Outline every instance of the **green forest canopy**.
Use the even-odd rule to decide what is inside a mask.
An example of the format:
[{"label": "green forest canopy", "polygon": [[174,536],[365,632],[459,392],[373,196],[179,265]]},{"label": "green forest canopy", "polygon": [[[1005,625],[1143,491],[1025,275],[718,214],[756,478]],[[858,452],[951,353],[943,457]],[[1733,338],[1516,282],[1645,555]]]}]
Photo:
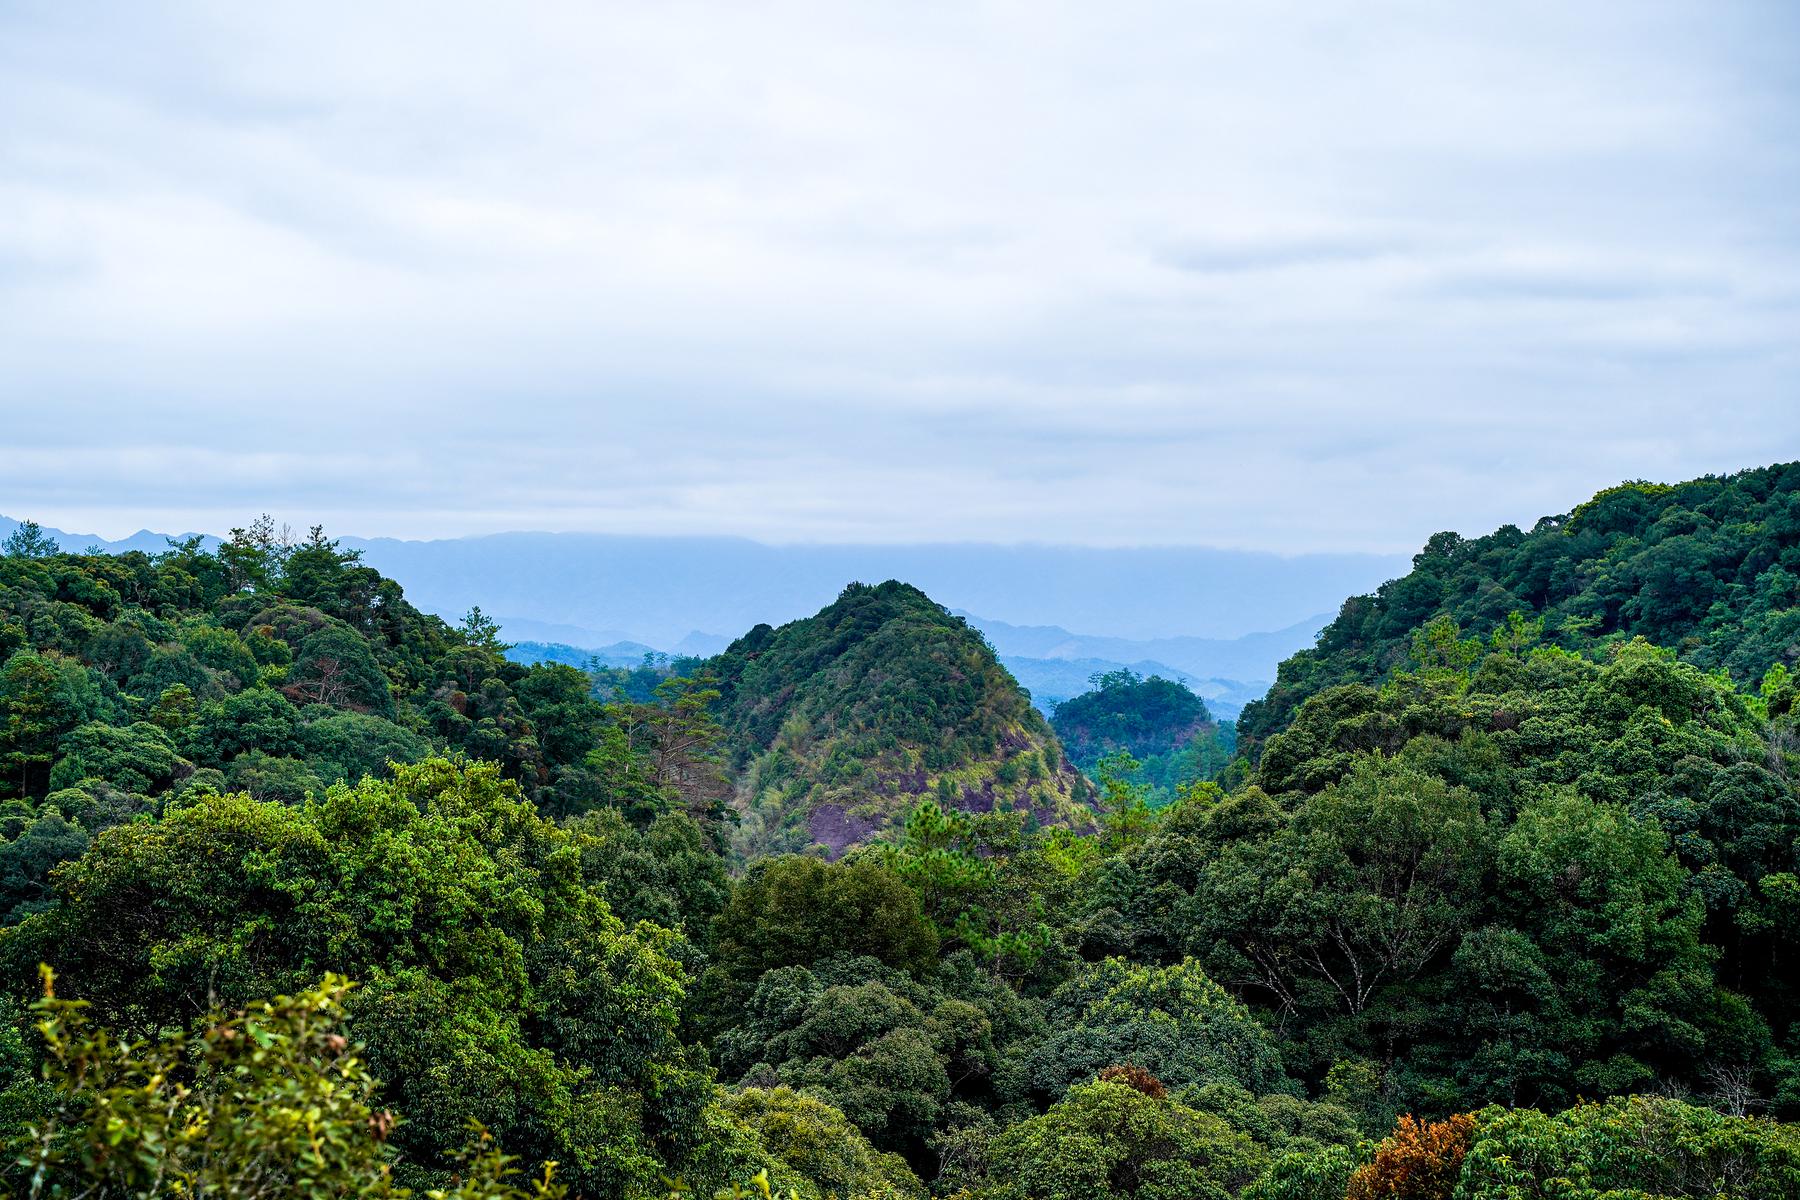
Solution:
[{"label": "green forest canopy", "polygon": [[[650,1196],[758,1185],[804,1197],[1257,1197],[1800,1196],[1800,1042],[1792,965],[1800,948],[1800,744],[1794,714],[1800,468],[1784,467],[1663,488],[1629,484],[1532,531],[1430,546],[1411,575],[1346,610],[1253,714],[1237,761],[1172,788],[1115,770],[1092,789],[967,627],[903,584],[853,588],[816,619],[751,633],[713,662],[638,676],[511,663],[479,612],[453,629],[320,534],[288,547],[259,523],[210,554],[189,543],[159,555],[65,555],[21,532],[0,557],[0,993],[0,1127],[44,1186],[142,1188],[146,1170],[227,1191],[330,1195],[412,1186],[470,1195]],[[1175,758],[1195,745],[1183,700],[1149,688],[1145,704],[1075,709],[1095,748]],[[320,1138],[293,1142],[278,1117],[312,1111]],[[247,1111],[267,1118],[196,1125],[190,1115]],[[55,968],[60,998],[40,1001],[39,963]],[[236,1030],[280,1057],[240,1057]],[[178,1116],[213,1140],[170,1140]],[[1112,680],[1115,702],[1154,681]]]},{"label": "green forest canopy", "polygon": [[1374,683],[1413,663],[1414,632],[1441,617],[1482,638],[1507,626],[1513,612],[1545,643],[1583,652],[1640,636],[1708,670],[1725,669],[1739,686],[1754,686],[1772,666],[1800,667],[1800,463],[1789,463],[1670,485],[1635,482],[1605,490],[1565,515],[1541,518],[1529,532],[1510,525],[1473,540],[1448,532],[1434,535],[1414,560],[1413,571],[1368,595],[1347,598],[1339,615],[1320,635],[1317,647],[1284,661],[1269,696],[1245,708],[1238,727],[1255,744],[1282,727],[1303,700],[1337,683]]}]

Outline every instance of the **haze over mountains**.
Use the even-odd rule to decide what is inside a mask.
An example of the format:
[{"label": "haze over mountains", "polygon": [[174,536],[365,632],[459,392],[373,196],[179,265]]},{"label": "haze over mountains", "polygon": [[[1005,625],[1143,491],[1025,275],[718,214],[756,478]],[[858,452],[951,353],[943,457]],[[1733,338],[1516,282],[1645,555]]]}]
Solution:
[{"label": "haze over mountains", "polygon": [[1125,667],[1143,676],[1161,676],[1181,683],[1205,700],[1213,716],[1234,720],[1244,705],[1260,697],[1266,690],[1279,663],[1298,650],[1312,646],[1319,630],[1329,623],[1333,614],[1323,612],[1280,630],[1245,634],[1231,639],[1188,637],[1135,639],[1075,634],[1059,626],[1016,626],[961,611],[962,616],[985,635],[1002,662],[1046,713],[1061,701],[1090,690],[1092,677]]},{"label": "haze over mountains", "polygon": [[[1050,545],[769,545],[743,539],[528,532],[426,541],[343,536],[343,546],[363,551],[365,562],[401,582],[417,606],[454,620],[477,604],[500,622],[508,639],[629,655],[641,649],[709,656],[758,623],[778,624],[817,612],[852,581],[905,580],[970,619],[1041,705],[1084,691],[1088,675],[1122,666],[1182,679],[1225,716],[1261,692],[1281,659],[1310,643],[1344,595],[1363,592],[1407,569],[1402,556],[1347,554],[1285,556],[1202,547],[1098,548]],[[166,535],[144,531],[118,541],[47,529],[67,549],[162,550]],[[16,519],[0,519],[0,537],[16,526]]]},{"label": "haze over mountains", "polygon": [[665,538],[573,533],[513,533],[438,541],[344,538],[344,544],[363,550],[367,563],[400,580],[426,608],[460,611],[476,601],[499,619],[555,623],[602,632],[617,631],[665,649],[694,631],[732,637],[760,622],[777,623],[811,614],[836,597],[847,582],[900,579],[915,585],[949,607],[1018,626],[1051,625],[1118,638],[1232,638],[1291,625],[1334,610],[1344,595],[1364,590],[1406,569],[1403,557],[1351,554],[1283,556],[1197,547],[1106,549],[1051,545],[931,544],[895,545],[770,545],[737,538]]}]

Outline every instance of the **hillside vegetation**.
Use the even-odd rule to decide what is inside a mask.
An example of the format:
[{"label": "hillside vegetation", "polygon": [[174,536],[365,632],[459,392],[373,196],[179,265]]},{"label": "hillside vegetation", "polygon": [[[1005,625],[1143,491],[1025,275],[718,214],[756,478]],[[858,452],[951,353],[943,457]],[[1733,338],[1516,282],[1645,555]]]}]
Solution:
[{"label": "hillside vegetation", "polygon": [[710,736],[682,714],[655,705],[601,702],[587,673],[565,666],[510,663],[479,610],[459,629],[410,606],[398,588],[317,530],[299,544],[284,543],[266,522],[237,534],[212,554],[190,540],[159,554],[59,554],[40,538],[15,534],[0,562],[0,778],[8,840],[0,849],[0,912],[15,920],[43,905],[52,867],[79,854],[101,829],[148,819],[201,795],[241,792],[256,800],[296,804],[334,784],[387,775],[388,765],[446,752],[489,762],[547,812],[566,815],[627,803],[639,822],[679,811],[716,832],[726,788],[704,751]]},{"label": "hillside vegetation", "polygon": [[1093,676],[1091,690],[1058,704],[1050,722],[1072,762],[1106,786],[1122,781],[1144,790],[1144,798],[1151,804],[1165,803],[1183,789],[1218,777],[1234,757],[1235,729],[1228,723],[1214,722],[1203,700],[1183,684],[1154,675],[1145,678],[1126,668]]},{"label": "hillside vegetation", "polygon": [[760,624],[707,665],[721,689],[721,718],[740,767],[744,844],[756,850],[799,849],[817,843],[833,855],[885,829],[924,795],[960,811],[1017,810],[1040,822],[1075,818],[1086,789],[1040,715],[970,626],[911,586],[892,581],[876,586],[853,584],[819,614],[775,628]]},{"label": "hillside vegetation", "polygon": [[1435,534],[1413,561],[1412,572],[1345,602],[1339,616],[1320,633],[1317,646],[1286,659],[1267,698],[1245,707],[1238,726],[1247,743],[1256,747],[1285,725],[1303,700],[1339,683],[1374,683],[1413,664],[1414,630],[1445,617],[1461,632],[1484,639],[1501,631],[1513,613],[1522,614],[1547,644],[1582,653],[1640,636],[1707,670],[1724,669],[1738,685],[1755,685],[1776,664],[1800,667],[1800,463],[1789,463],[1670,485],[1636,482],[1607,489],[1565,515],[1541,518],[1529,532],[1510,526],[1472,540],[1450,532]]},{"label": "hillside vegetation", "polygon": [[[908,585],[852,586],[816,617],[746,634],[715,660],[592,670],[508,662],[481,614],[446,627],[319,532],[295,547],[258,525],[213,552],[62,554],[20,529],[0,557],[0,1188],[35,1195],[444,1196],[473,1200],[767,1196],[795,1200],[1763,1200],[1800,1194],[1800,742],[1792,661],[1792,467],[1671,487],[1628,485],[1534,532],[1438,547],[1380,597],[1350,603],[1319,649],[1293,660],[1247,754],[1220,771],[1192,771],[1205,708],[1162,681],[1114,678],[1067,715],[1067,732],[1100,781],[1092,790],[976,633]],[[1181,777],[1150,778],[1135,749]]]},{"label": "hillside vegetation", "polygon": [[1073,762],[1086,770],[1107,754],[1124,751],[1138,758],[1167,755],[1179,749],[1212,722],[1203,700],[1181,684],[1159,677],[1144,678],[1126,669],[1105,674],[1092,680],[1092,690],[1058,704],[1050,722]]}]

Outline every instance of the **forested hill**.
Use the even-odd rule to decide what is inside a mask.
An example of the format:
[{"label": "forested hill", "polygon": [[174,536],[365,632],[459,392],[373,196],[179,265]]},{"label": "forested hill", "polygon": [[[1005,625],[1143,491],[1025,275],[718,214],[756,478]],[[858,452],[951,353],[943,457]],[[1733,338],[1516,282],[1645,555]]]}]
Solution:
[{"label": "forested hill", "polygon": [[299,545],[284,545],[261,524],[209,552],[194,538],[159,553],[66,554],[25,526],[0,557],[0,796],[6,818],[0,850],[0,920],[15,920],[43,903],[50,870],[108,827],[155,818],[169,805],[209,793],[242,792],[258,800],[298,803],[330,786],[445,751],[491,762],[546,812],[565,817],[607,805],[644,820],[679,809],[710,830],[721,820],[728,789],[706,750],[716,738],[702,707],[601,702],[589,674],[563,664],[520,665],[505,658],[492,625],[477,612],[459,629],[410,605],[397,586],[317,530]]},{"label": "forested hill", "polygon": [[[460,629],[411,606],[396,585],[319,531],[298,545],[283,545],[266,524],[239,533],[211,553],[193,539],[159,553],[69,554],[27,528],[0,562],[0,798],[11,797],[22,835],[0,853],[36,863],[0,879],[0,915],[35,904],[50,865],[75,854],[98,829],[158,813],[168,801],[212,789],[289,802],[439,751],[493,762],[547,813],[564,817],[607,806],[645,820],[678,809],[721,834],[733,770],[743,772],[749,847],[826,845],[834,853],[875,834],[925,792],[966,810],[1016,804],[1045,820],[1066,814],[1085,788],[1040,717],[975,632],[912,587],[853,587],[819,615],[775,630],[759,626],[709,665],[685,659],[686,680],[666,669],[593,674],[563,664],[510,662],[492,624],[477,613]],[[725,695],[716,706],[703,673],[711,669]]]},{"label": "forested hill", "polygon": [[1145,679],[1129,670],[1118,670],[1095,678],[1090,691],[1059,703],[1050,722],[1072,760],[1084,770],[1090,769],[1105,755],[1123,751],[1139,759],[1168,755],[1181,749],[1212,723],[1204,701],[1180,683],[1155,676]]},{"label": "forested hill", "polygon": [[1773,665],[1800,663],[1800,463],[1788,463],[1669,485],[1634,481],[1602,492],[1565,515],[1541,518],[1529,532],[1510,525],[1473,540],[1448,532],[1433,535],[1406,575],[1346,601],[1338,617],[1320,633],[1317,646],[1285,660],[1267,697],[1244,708],[1237,728],[1247,747],[1255,748],[1286,726],[1302,701],[1337,684],[1379,682],[1397,670],[1415,668],[1433,651],[1414,634],[1438,618],[1435,642],[1519,637],[1507,624],[1515,611],[1543,643],[1581,652],[1640,636],[1701,667],[1727,670],[1737,686],[1756,685]]},{"label": "forested hill", "polygon": [[[154,554],[69,555],[22,528],[0,559],[0,1193],[93,1195],[266,1195],[431,1194],[489,1200],[651,1200],[749,1194],[792,1200],[1313,1200],[1800,1196],[1800,748],[1793,678],[1778,665],[1755,692],[1700,664],[1786,659],[1795,563],[1791,469],[1663,490],[1630,486],[1531,533],[1435,546],[1375,607],[1416,627],[1365,633],[1367,664],[1328,648],[1300,661],[1319,675],[1251,764],[1213,772],[1203,703],[1164,681],[1119,676],[1060,716],[1082,755],[1099,754],[1100,804],[976,631],[906,584],[853,585],[817,616],[747,634],[716,659],[597,670],[509,662],[479,612],[450,628],[321,532],[291,547],[260,523],[210,553],[191,542]],[[1678,586],[1661,578],[1685,543],[1703,565]],[[1165,769],[1128,772],[1113,751],[1142,751]],[[1544,545],[1543,584],[1512,561]],[[1681,620],[1659,610],[1693,595],[1711,599]]]},{"label": "forested hill", "polygon": [[818,615],[774,628],[760,624],[708,664],[722,694],[722,717],[738,771],[743,846],[756,851],[822,845],[833,855],[882,831],[926,795],[964,812],[1016,808],[1044,821],[1068,817],[1086,793],[1086,783],[1065,759],[1053,733],[977,632],[913,586],[893,581],[874,586],[854,583]]}]

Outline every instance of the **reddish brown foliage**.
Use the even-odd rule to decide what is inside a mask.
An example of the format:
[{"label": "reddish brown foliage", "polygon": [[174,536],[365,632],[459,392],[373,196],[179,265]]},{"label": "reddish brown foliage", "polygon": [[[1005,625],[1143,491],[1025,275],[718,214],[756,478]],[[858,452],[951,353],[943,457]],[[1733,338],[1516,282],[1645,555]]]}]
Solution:
[{"label": "reddish brown foliage", "polygon": [[1160,1080],[1145,1068],[1133,1065],[1116,1065],[1105,1068],[1099,1072],[1098,1079],[1104,1082],[1115,1083],[1130,1087],[1154,1099],[1163,1099],[1166,1095],[1166,1089]]},{"label": "reddish brown foliage", "polygon": [[1381,1143],[1373,1160],[1356,1171],[1347,1183],[1346,1200],[1450,1200],[1465,1156],[1473,1138],[1476,1123],[1472,1114],[1457,1114],[1444,1121],[1427,1123],[1409,1115],[1399,1119],[1393,1133]]}]

